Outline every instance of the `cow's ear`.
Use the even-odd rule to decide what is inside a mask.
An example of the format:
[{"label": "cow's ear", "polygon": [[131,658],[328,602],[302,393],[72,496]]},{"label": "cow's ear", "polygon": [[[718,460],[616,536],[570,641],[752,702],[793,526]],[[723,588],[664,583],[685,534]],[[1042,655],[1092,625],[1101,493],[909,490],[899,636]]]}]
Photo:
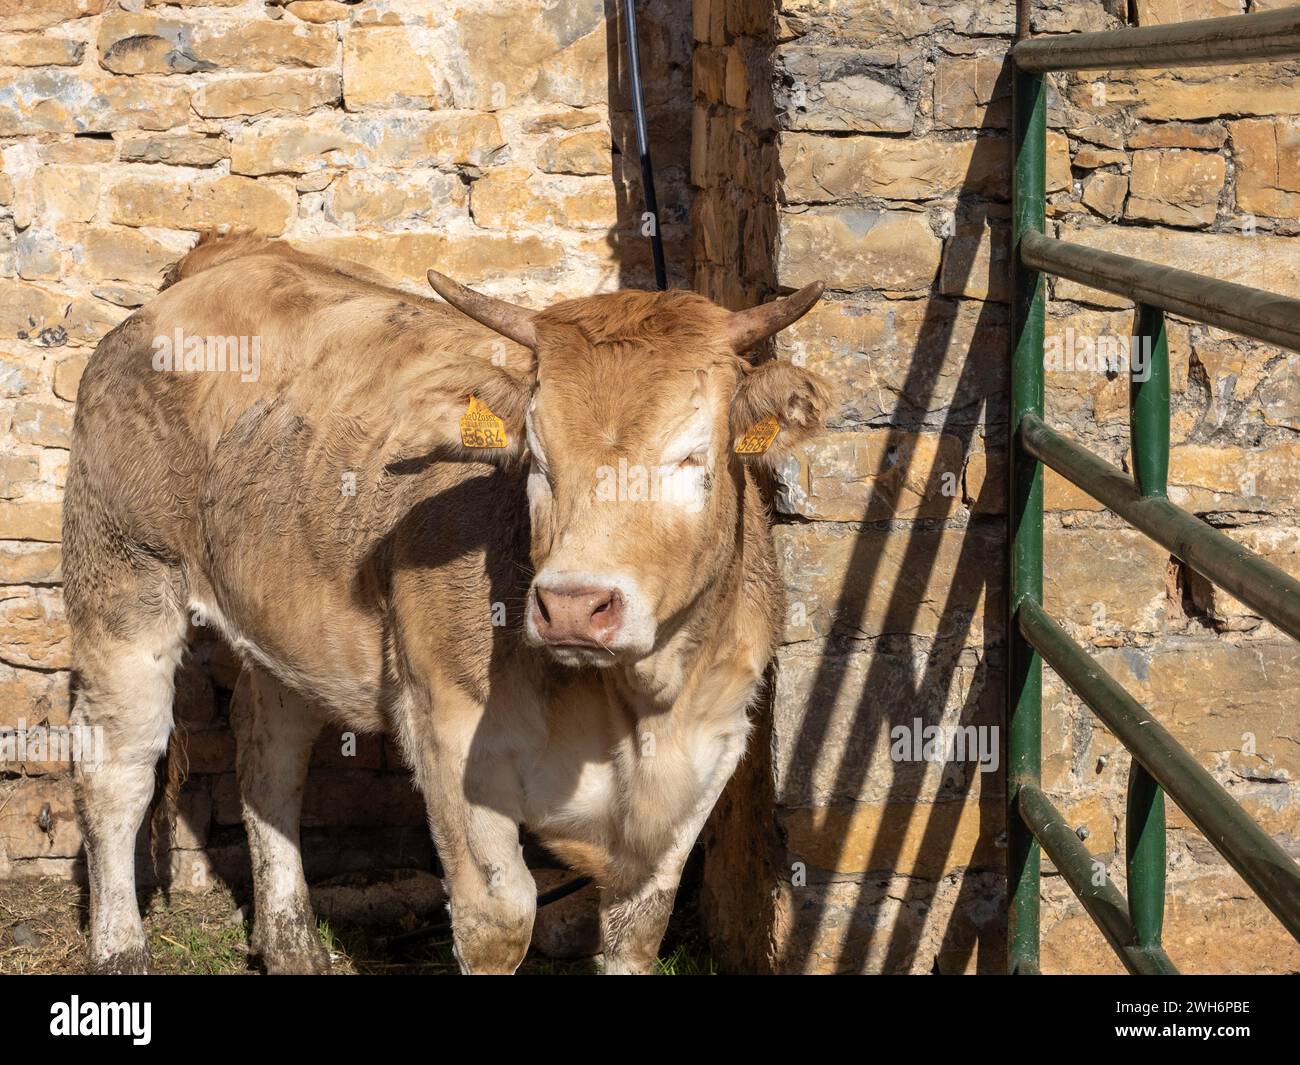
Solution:
[{"label": "cow's ear", "polygon": [[820,376],[788,362],[772,360],[753,368],[746,367],[732,399],[730,411],[733,451],[745,460],[773,466],[795,446],[815,434],[821,427],[830,402],[830,389]]},{"label": "cow's ear", "polygon": [[524,449],[524,421],[533,386],[533,378],[495,366],[485,360],[471,358],[458,365],[440,368],[432,377],[407,389],[395,398],[398,415],[391,439],[390,463],[425,457],[442,461],[472,461],[503,464],[519,458]]}]

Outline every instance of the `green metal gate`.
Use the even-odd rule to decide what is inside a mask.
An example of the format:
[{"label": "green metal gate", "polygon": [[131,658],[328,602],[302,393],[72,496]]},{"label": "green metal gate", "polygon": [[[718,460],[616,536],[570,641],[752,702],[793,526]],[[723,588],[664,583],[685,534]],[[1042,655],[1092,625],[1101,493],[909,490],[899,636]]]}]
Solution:
[{"label": "green metal gate", "polygon": [[[1167,25],[1029,39],[1027,0],[1020,0],[1013,63],[1013,339],[1010,417],[1010,535],[1008,770],[1009,971],[1039,972],[1040,849],[1046,851],[1130,973],[1177,973],[1161,944],[1165,888],[1165,791],[1300,941],[1300,869],[1177,741],[1044,612],[1042,605],[1044,463],[1211,581],[1222,587],[1294,638],[1300,639],[1300,583],[1177,506],[1165,496],[1169,445],[1169,372],[1164,313],[1169,312],[1300,352],[1300,300],[1054,239],[1045,233],[1046,75],[1048,71],[1161,67],[1300,57],[1300,8]],[[1132,299],[1137,303],[1137,338],[1151,338],[1149,378],[1129,385],[1133,477],[1048,427],[1044,414],[1044,284],[1049,274]],[[1093,858],[1041,789],[1041,665],[1045,660],[1130,751],[1133,761],[1126,803],[1127,900],[1107,878],[1093,878]]]}]

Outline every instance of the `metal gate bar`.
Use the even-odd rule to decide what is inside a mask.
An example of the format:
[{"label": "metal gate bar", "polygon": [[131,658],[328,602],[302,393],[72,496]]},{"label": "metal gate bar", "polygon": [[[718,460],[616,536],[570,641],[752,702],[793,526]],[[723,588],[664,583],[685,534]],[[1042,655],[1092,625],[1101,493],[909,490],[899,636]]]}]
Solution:
[{"label": "metal gate bar", "polygon": [[1019,249],[1024,262],[1034,269],[1068,279],[1248,337],[1293,350],[1300,350],[1300,300],[1231,282],[1204,277],[1194,273],[1048,237],[1040,232],[1027,232]]},{"label": "metal gate bar", "polygon": [[1148,711],[1138,703],[1044,612],[1039,604],[1025,600],[1018,613],[1018,629],[1068,686],[1085,701],[1145,770],[1162,787],[1294,935],[1300,940],[1300,869]]},{"label": "metal gate bar", "polygon": [[1046,425],[1040,417],[1027,413],[1021,420],[1016,443],[1031,456],[1045,463],[1208,579],[1228,591],[1296,639],[1300,639],[1300,582],[1162,496],[1143,496],[1132,477]]},{"label": "metal gate bar", "polygon": [[1271,12],[1206,19],[1173,24],[1064,35],[1019,41],[1010,53],[1018,69],[1027,73],[1095,69],[1146,69],[1284,59],[1300,55],[1300,8],[1287,8]]},{"label": "metal gate bar", "polygon": [[1097,863],[1041,789],[1027,783],[1020,790],[1018,797],[1019,813],[1100,929],[1108,942],[1131,973],[1138,975],[1169,975],[1177,972],[1158,942],[1149,946],[1141,945],[1125,899],[1108,877],[1097,875]]},{"label": "metal gate bar", "polygon": [[[1169,448],[1169,381],[1165,311],[1300,351],[1300,300],[1050,238],[1045,231],[1046,71],[1098,68],[1147,67],[1300,57],[1300,8],[1163,26],[1028,39],[1028,0],[1018,0],[1018,42],[1013,49],[1012,347],[1009,460],[1008,793],[1008,968],[1013,973],[1039,972],[1040,861],[1045,849],[1130,973],[1176,973],[1161,945],[1165,887],[1164,794],[1166,790],[1293,935],[1300,939],[1300,868],[1261,830],[1179,743],[1042,610],[1043,466],[1048,466],[1293,637],[1300,638],[1300,583],[1166,499]],[[1137,336],[1151,338],[1149,375],[1130,378],[1130,418],[1134,473],[1132,477],[1052,429],[1044,421],[1044,284],[1049,273],[1130,298],[1137,304]],[[1044,659],[1133,754],[1126,806],[1127,901],[1111,883],[1041,789],[1041,669]]]}]

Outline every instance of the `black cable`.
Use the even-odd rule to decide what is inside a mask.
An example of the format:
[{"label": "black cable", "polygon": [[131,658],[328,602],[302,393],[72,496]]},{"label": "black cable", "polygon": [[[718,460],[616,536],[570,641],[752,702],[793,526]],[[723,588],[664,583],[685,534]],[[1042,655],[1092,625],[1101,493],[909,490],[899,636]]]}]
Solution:
[{"label": "black cable", "polygon": [[[383,938],[380,942],[383,947],[389,949],[403,946],[449,933],[451,929],[451,917],[443,917],[427,926],[412,931]],[[554,903],[584,888],[593,882],[591,877],[578,877],[540,894],[537,899],[538,908]]]},{"label": "black cable", "polygon": [[636,24],[635,0],[624,0],[624,16],[629,63],[630,83],[646,211],[649,215],[651,243],[657,287],[661,291],[667,289],[667,275],[655,189],[642,91]]}]

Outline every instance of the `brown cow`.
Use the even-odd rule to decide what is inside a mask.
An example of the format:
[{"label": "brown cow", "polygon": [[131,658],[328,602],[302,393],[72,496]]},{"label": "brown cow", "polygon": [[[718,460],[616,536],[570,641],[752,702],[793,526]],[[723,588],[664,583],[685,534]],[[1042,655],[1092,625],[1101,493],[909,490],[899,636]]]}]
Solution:
[{"label": "brown cow", "polygon": [[81,380],[65,509],[64,560],[76,679],[74,722],[103,728],[108,753],[100,767],[78,766],[77,787],[91,882],[90,962],[99,971],[143,971],[148,960],[134,886],[133,846],[172,727],[173,676],[191,620],[216,626],[246,663],[236,717],[238,775],[255,876],[255,946],[269,972],[321,971],[329,964],[316,933],[299,852],[299,811],[309,752],[324,722],[394,734],[423,794],[447,881],[457,959],[465,972],[512,972],[526,954],[535,910],[535,886],[521,856],[520,824],[601,885],[605,971],[646,973],[653,965],[687,853],[743,751],[752,703],[784,613],[770,536],[751,464],[770,462],[819,426],[827,395],[816,377],[783,361],[752,367],[739,356],[813,306],[820,284],[751,311],[732,313],[695,294],[626,292],[569,300],[536,313],[476,294],[432,272],[429,282],[452,306],[393,289],[363,268],[324,261],[257,237],[207,238],[176,266],[163,293],[104,337]]}]

